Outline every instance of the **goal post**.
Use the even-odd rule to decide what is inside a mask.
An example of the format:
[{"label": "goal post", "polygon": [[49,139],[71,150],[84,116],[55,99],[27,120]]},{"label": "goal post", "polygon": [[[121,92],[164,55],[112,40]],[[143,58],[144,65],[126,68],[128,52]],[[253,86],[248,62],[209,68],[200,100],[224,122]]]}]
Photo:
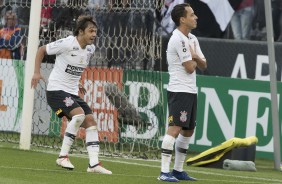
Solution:
[{"label": "goal post", "polygon": [[[31,89],[30,82],[34,71],[35,57],[36,52],[40,46],[72,34],[76,18],[81,14],[92,15],[96,19],[98,26],[98,32],[95,41],[96,51],[82,77],[81,82],[87,90],[86,95],[81,96],[93,110],[93,115],[98,127],[101,144],[101,154],[136,157],[155,157],[159,151],[160,141],[165,132],[166,122],[166,101],[164,97],[165,85],[168,81],[167,76],[160,72],[154,70],[155,65],[161,60],[161,37],[158,33],[155,11],[161,8],[162,1],[142,0],[117,0],[105,1],[97,7],[88,5],[86,0],[45,0],[39,1],[23,0],[14,4],[8,3],[5,7],[14,7],[16,11],[30,9],[30,16],[29,23],[23,24],[29,31],[24,34],[23,48],[27,49],[26,56],[19,60],[10,61],[0,58],[0,118],[4,120],[0,122],[0,141],[19,143],[21,149],[49,149],[56,152],[60,149],[67,120],[58,118],[48,105],[46,98],[46,83],[40,81],[36,89]],[[41,73],[46,80],[49,76],[54,66],[55,56],[46,56],[41,65]],[[81,128],[72,148],[72,152],[85,153],[85,130]],[[107,86],[111,86],[110,91],[106,91]],[[112,3],[110,8],[108,2]],[[26,21],[21,19],[22,23]],[[31,4],[24,2],[32,2]]]},{"label": "goal post", "polygon": [[40,1],[33,1],[31,2],[29,27],[33,29],[29,29],[28,41],[27,52],[27,56],[25,64],[24,88],[23,104],[22,119],[20,138],[20,143],[19,145],[20,149],[29,150],[30,148],[31,141],[32,119],[33,115],[34,93],[34,89],[31,89],[31,80],[34,72],[36,52],[38,48],[39,39],[40,17],[41,11],[42,1],[38,0]]}]

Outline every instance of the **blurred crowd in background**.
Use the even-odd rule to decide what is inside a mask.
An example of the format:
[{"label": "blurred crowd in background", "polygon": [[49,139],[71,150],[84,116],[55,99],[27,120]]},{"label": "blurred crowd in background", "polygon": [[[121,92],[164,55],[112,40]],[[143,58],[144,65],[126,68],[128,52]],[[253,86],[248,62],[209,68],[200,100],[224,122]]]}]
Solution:
[{"label": "blurred crowd in background", "polygon": [[[266,40],[266,28],[264,0],[215,0],[211,1],[201,0],[166,0],[167,4],[166,6],[168,11],[170,5],[172,6],[180,1],[190,3],[198,17],[198,27],[191,32],[200,37],[221,38],[241,40],[255,40],[262,41]],[[274,35],[274,40],[281,42],[282,40],[282,0],[271,0],[272,10],[273,25]],[[227,17],[230,16],[227,26],[223,30],[219,22],[222,19]],[[159,20],[166,14],[161,12]],[[229,4],[232,9],[231,12],[226,5]],[[168,32],[171,32],[171,29],[168,29]],[[215,10],[213,13],[213,8]]]},{"label": "blurred crowd in background", "polygon": [[[89,14],[96,18],[100,32],[98,35],[106,33],[108,37],[126,34],[131,31],[136,37],[149,36],[155,33],[165,38],[169,37],[173,29],[175,28],[173,23],[170,19],[170,12],[175,4],[186,2],[190,3],[195,12],[198,17],[198,27],[191,32],[199,37],[218,38],[242,40],[249,40],[266,41],[266,26],[264,6],[264,1],[260,0],[214,0],[212,1],[202,0],[113,0],[42,0],[41,19],[41,27],[40,32],[42,45],[59,37],[63,37],[71,34],[77,17],[82,14]],[[30,14],[30,8],[31,0],[0,0],[0,9],[1,13],[0,28],[0,58],[24,59],[25,41],[24,37],[27,37]],[[277,42],[282,42],[282,0],[271,0],[273,21],[274,39]],[[107,55],[116,53],[106,51]]]}]

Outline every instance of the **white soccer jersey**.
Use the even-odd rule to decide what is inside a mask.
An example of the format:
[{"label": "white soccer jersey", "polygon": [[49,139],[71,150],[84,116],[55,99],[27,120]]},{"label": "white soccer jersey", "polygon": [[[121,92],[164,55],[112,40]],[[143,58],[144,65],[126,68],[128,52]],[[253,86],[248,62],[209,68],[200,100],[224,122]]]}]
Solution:
[{"label": "white soccer jersey", "polygon": [[196,82],[196,70],[191,75],[187,72],[182,64],[185,62],[188,62],[192,60],[192,56],[189,48],[189,44],[193,48],[196,53],[200,58],[205,58],[200,48],[198,40],[194,35],[190,33],[187,37],[181,32],[177,29],[175,29],[168,43],[167,52],[167,57],[169,77],[169,82],[167,90],[173,92],[184,92],[196,94],[197,93]]},{"label": "white soccer jersey", "polygon": [[95,50],[95,45],[89,45],[84,49],[81,48],[75,36],[70,36],[50,43],[46,45],[46,51],[48,55],[56,55],[56,59],[54,67],[50,75],[48,82],[47,90],[50,91],[62,90],[66,92],[71,94],[78,95],[78,86],[81,75],[83,71],[87,66]]}]

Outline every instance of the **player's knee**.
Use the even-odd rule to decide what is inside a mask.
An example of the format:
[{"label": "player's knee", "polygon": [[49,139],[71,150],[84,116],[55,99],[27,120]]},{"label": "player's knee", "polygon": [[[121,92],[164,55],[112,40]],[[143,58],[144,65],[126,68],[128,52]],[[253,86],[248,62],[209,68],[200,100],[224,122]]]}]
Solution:
[{"label": "player's knee", "polygon": [[186,137],[191,137],[194,133],[194,129],[190,129],[192,130],[184,130],[182,133],[183,136]]},{"label": "player's knee", "polygon": [[173,150],[173,147],[175,142],[175,138],[173,136],[166,134],[164,137],[161,148],[163,149],[172,150]]},{"label": "player's knee", "polygon": [[83,114],[78,114],[80,115],[76,115],[72,117],[72,120],[74,120],[74,123],[76,127],[80,127],[83,122],[85,118],[85,115]]},{"label": "player's knee", "polygon": [[91,126],[87,128],[85,129],[87,130],[97,130],[97,126]]},{"label": "player's knee", "polygon": [[97,124],[95,120],[94,119],[92,114],[89,114],[85,116],[85,119],[83,124],[82,127],[86,129],[89,127],[93,127],[91,126],[97,127]]}]

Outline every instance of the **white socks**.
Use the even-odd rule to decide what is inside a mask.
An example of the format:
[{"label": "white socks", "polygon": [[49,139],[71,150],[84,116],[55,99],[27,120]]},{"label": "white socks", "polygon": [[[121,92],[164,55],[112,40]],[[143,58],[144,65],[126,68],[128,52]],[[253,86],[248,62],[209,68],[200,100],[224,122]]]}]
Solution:
[{"label": "white socks", "polygon": [[164,137],[161,148],[162,148],[161,161],[161,172],[167,173],[170,172],[169,169],[172,155],[173,147],[173,146],[175,142],[175,138],[167,134]]},{"label": "white socks", "polygon": [[89,165],[92,166],[96,165],[100,162],[98,161],[99,149],[99,142],[98,131],[96,126],[92,126],[86,129],[86,144],[89,157]]},{"label": "white socks", "polygon": [[191,137],[184,137],[183,135],[179,134],[177,140],[176,138],[175,151],[175,159],[174,170],[181,172],[183,171],[183,167],[184,161],[186,157],[187,151],[189,147],[189,144]]},{"label": "white socks", "polygon": [[162,144],[161,165],[161,172],[167,173],[170,172],[170,165],[172,154],[174,144],[175,142],[175,159],[174,170],[181,172],[183,171],[183,166],[186,156],[187,150],[188,150],[191,137],[184,137],[183,135],[179,134],[177,138],[177,139],[167,134],[166,134],[163,140]]},{"label": "white socks", "polygon": [[73,116],[71,121],[69,122],[65,131],[65,133],[62,145],[60,155],[58,156],[64,156],[68,155],[70,149],[73,143],[78,131],[80,126],[83,122],[85,118],[85,116],[84,114],[81,114]]}]

